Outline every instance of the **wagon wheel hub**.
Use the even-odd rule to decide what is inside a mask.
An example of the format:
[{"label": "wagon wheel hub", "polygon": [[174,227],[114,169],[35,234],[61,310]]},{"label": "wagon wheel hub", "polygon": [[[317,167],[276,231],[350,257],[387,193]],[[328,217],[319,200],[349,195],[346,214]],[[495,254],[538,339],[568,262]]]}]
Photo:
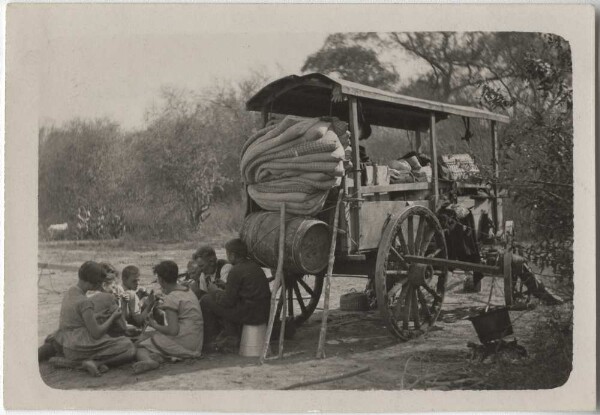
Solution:
[{"label": "wagon wheel hub", "polygon": [[428,284],[431,279],[433,275],[433,268],[431,265],[421,264],[411,264],[408,271],[408,279],[411,284],[418,286],[423,286]]}]

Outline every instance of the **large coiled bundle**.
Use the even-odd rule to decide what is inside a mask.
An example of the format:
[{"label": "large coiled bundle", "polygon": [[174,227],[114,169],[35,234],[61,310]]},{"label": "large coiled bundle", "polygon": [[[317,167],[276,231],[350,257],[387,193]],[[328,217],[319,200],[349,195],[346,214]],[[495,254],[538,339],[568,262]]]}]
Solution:
[{"label": "large coiled bundle", "polygon": [[264,210],[278,210],[283,201],[286,205],[286,211],[292,214],[312,216],[322,209],[328,192],[331,188],[339,185],[344,172],[344,144],[347,144],[346,123],[333,118],[322,118],[300,119],[289,116],[279,122],[270,124],[249,137],[243,146],[240,166],[243,179],[248,186],[248,195]]}]

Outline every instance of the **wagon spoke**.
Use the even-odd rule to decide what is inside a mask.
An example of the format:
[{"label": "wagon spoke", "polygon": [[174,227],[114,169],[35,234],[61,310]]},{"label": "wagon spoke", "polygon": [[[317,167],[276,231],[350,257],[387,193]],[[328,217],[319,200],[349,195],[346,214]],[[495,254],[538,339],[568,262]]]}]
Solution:
[{"label": "wagon spoke", "polygon": [[415,244],[414,249],[415,255],[419,255],[421,254],[421,250],[426,224],[426,218],[424,217],[419,217],[419,222],[415,238]]},{"label": "wagon spoke", "polygon": [[413,220],[415,216],[411,215],[407,218],[407,233],[408,247],[408,251],[411,255],[414,254],[414,241],[415,243],[414,236],[414,224]]},{"label": "wagon spoke", "polygon": [[421,288],[417,288],[416,290],[419,302],[420,303],[425,315],[426,320],[431,324],[433,320],[431,313],[427,304],[426,298],[420,289]]},{"label": "wagon spoke", "polygon": [[415,329],[420,329],[421,324],[420,320],[418,307],[419,305],[417,299],[417,293],[418,287],[414,287],[411,292],[411,303],[412,307],[411,307],[413,315],[413,320],[415,325]]},{"label": "wagon spoke", "polygon": [[438,247],[435,251],[425,256],[428,257],[435,257],[441,253],[442,251],[443,250],[439,248]]},{"label": "wagon spoke", "polygon": [[403,252],[408,252],[408,249],[406,241],[404,237],[403,231],[402,227],[399,227],[399,230],[395,237],[395,242],[398,241]]},{"label": "wagon spoke", "polygon": [[294,283],[293,288],[302,313],[306,313],[307,310],[298,285],[297,283]]},{"label": "wagon spoke", "polygon": [[286,287],[287,292],[286,297],[287,295],[288,312],[287,310],[288,316],[293,317],[294,315],[293,296],[292,287]]},{"label": "wagon spoke", "polygon": [[421,243],[419,250],[419,255],[424,255],[429,247],[431,243],[431,240],[434,234],[435,234],[435,230],[428,227],[427,228],[427,232],[425,232],[424,236]]},{"label": "wagon spoke", "polygon": [[275,316],[279,317],[280,321],[281,320],[281,316],[283,305],[283,297],[280,293],[279,301],[278,302]]},{"label": "wagon spoke", "polygon": [[301,277],[297,279],[297,281],[313,298],[315,297],[315,293],[314,292],[310,287],[303,279],[302,277]]},{"label": "wagon spoke", "polygon": [[441,275],[438,276],[437,285],[437,292],[441,292],[444,293],[446,289],[447,274],[447,270],[443,268]]},{"label": "wagon spoke", "polygon": [[432,288],[426,284],[421,286],[424,288],[425,288],[425,290],[433,296],[436,301],[440,302],[442,301],[442,297]]},{"label": "wagon spoke", "polygon": [[390,246],[391,250],[404,264],[406,262],[402,255],[392,246],[391,247]]},{"label": "wagon spoke", "polygon": [[412,288],[411,284],[406,287],[407,293],[407,294],[403,303],[403,328],[404,330],[408,330],[409,326],[411,310]]}]

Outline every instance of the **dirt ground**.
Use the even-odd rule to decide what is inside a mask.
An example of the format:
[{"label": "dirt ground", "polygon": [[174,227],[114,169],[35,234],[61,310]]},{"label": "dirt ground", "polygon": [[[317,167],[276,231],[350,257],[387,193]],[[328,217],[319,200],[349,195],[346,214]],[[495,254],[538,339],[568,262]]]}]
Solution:
[{"label": "dirt ground", "polygon": [[[368,368],[365,372],[344,379],[302,387],[298,389],[352,389],[367,390],[436,389],[493,389],[497,387],[489,379],[489,366],[494,363],[473,361],[466,342],[479,342],[468,317],[485,306],[492,278],[484,279],[482,293],[468,294],[462,292],[463,273],[455,273],[448,283],[449,289],[438,324],[425,335],[407,342],[399,342],[388,331],[376,312],[344,312],[339,310],[339,296],[352,290],[362,291],[367,280],[352,278],[335,278],[332,283],[331,300],[325,359],[321,360],[315,358],[322,313],[322,302],[308,321],[298,329],[293,340],[286,341],[284,360],[271,360],[259,366],[256,358],[246,358],[235,355],[209,354],[198,360],[164,364],[159,370],[135,376],[128,365],[113,369],[99,378],[93,378],[83,372],[52,368],[47,362],[40,365],[41,376],[50,387],[62,389],[176,390],[201,390],[278,389],[292,386],[297,383],[325,378]],[[149,286],[153,279],[151,266],[164,259],[173,259],[184,269],[193,251],[188,245],[165,245],[157,249],[134,250],[96,245],[82,246],[47,244],[39,248],[39,262],[77,266],[86,260],[109,261],[120,269],[133,263],[140,268],[142,275],[141,286]],[[38,340],[40,345],[46,336],[57,328],[62,292],[77,282],[76,272],[46,271],[40,272],[38,287]],[[519,344],[529,350],[532,340],[532,325],[547,314],[549,307],[540,305],[532,311],[510,311],[514,332]],[[491,304],[503,305],[502,282],[497,282]],[[521,356],[510,355],[502,357],[512,364],[517,364]],[[224,253],[218,250],[217,255],[222,257]]]}]

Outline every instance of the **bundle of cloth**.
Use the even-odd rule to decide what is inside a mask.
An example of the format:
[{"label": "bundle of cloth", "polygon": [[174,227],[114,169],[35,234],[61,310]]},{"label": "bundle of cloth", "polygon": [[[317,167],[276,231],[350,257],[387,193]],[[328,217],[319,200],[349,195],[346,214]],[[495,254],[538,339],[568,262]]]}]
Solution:
[{"label": "bundle of cloth", "polygon": [[430,160],[424,155],[417,154],[417,153],[413,151],[408,153],[399,159],[390,161],[387,166],[390,168],[390,183],[403,183],[424,182],[431,181],[432,172],[431,171]]},{"label": "bundle of cloth", "polygon": [[345,148],[348,144],[347,123],[331,117],[305,119],[289,116],[280,121],[271,123],[248,138],[243,145],[240,166],[241,174],[248,187],[248,195],[264,210],[278,210],[282,202],[286,202],[286,211],[292,214],[313,216],[322,209],[330,189],[340,185],[344,170]]}]

